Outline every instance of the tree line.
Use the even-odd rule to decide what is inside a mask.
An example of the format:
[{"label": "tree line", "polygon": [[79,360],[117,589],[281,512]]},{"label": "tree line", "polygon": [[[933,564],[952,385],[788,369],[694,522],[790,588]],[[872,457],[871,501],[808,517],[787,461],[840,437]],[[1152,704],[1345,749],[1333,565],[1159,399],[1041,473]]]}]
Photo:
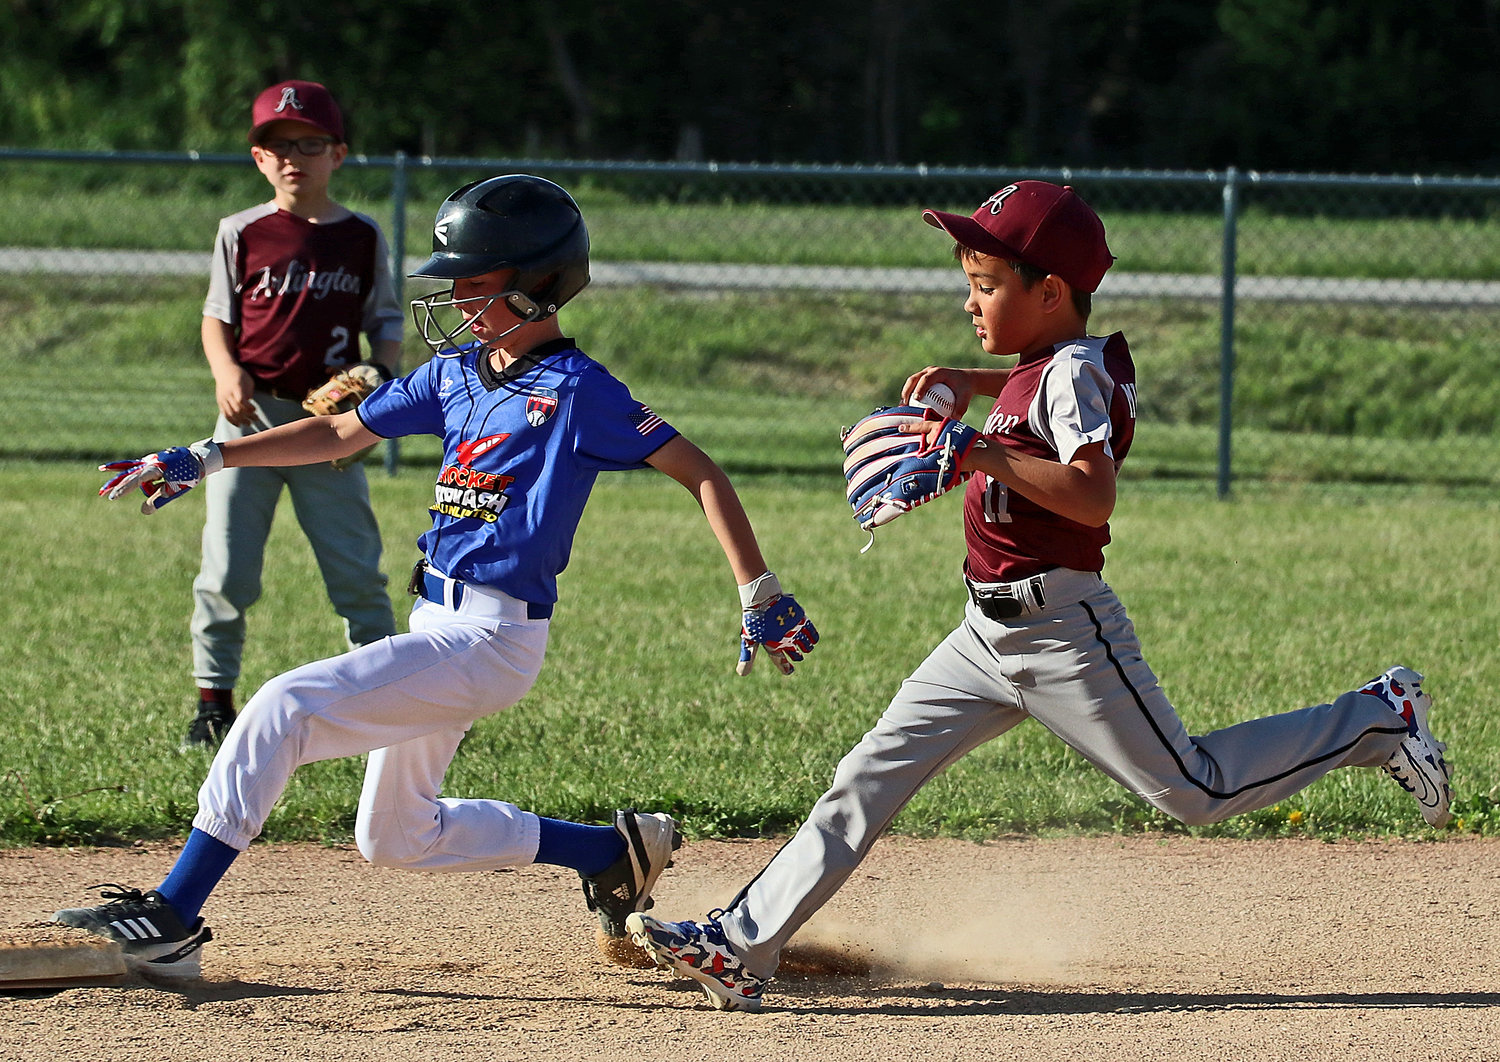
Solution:
[{"label": "tree line", "polygon": [[613,0],[512,0],[490,4],[448,0],[6,0],[0,7],[0,144],[23,147],[236,150],[243,146],[250,99],[260,87],[291,76],[324,81],[345,106],[355,151],[456,156],[1036,167],[1224,168],[1362,173],[1488,173],[1500,162],[1494,138],[1500,106],[1500,0],[1339,0],[998,0],[982,5],[951,0]]}]

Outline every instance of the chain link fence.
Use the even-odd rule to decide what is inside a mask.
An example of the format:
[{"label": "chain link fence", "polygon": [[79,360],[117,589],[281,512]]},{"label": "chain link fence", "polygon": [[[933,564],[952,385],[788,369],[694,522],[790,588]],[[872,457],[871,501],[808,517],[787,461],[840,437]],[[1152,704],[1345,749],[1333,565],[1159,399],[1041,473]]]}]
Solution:
[{"label": "chain link fence", "polygon": [[[1095,298],[1094,328],[1125,331],[1137,355],[1146,458],[1134,474],[1210,481],[1221,496],[1280,481],[1344,484],[1400,483],[1491,495],[1500,484],[1497,437],[1499,358],[1491,340],[1500,324],[1500,180],[1201,172],[881,168],[349,156],[335,184],[338,199],[377,218],[408,265],[426,254],[435,207],[458,184],[503,172],[533,172],[573,190],[590,222],[596,286],[681,292],[866,293],[893,307],[903,299],[962,299],[965,284],[943,239],[917,217],[927,206],[966,213],[1005,183],[1029,177],[1073,185],[1103,215],[1117,262]],[[242,155],[52,152],[0,148],[0,283],[41,283],[50,299],[77,312],[100,282],[179,285],[199,301],[217,218],[267,198],[264,180]]]}]

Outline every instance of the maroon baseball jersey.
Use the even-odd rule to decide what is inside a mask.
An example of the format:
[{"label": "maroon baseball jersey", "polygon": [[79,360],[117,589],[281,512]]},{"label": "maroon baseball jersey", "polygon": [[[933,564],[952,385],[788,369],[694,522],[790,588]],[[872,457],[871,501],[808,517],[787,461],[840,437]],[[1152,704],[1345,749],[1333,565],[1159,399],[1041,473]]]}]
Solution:
[{"label": "maroon baseball jersey", "polygon": [[[1035,456],[1066,463],[1086,444],[1103,442],[1118,471],[1131,445],[1135,420],[1135,370],[1124,335],[1116,333],[1104,338],[1088,337],[1022,356],[1009,375],[985,423],[984,433],[994,441]],[[1092,572],[1103,570],[1103,548],[1109,541],[1108,526],[1092,528],[1055,514],[980,472],[970,479],[965,493],[966,574],[976,582],[1014,581],[1056,566]]]},{"label": "maroon baseball jersey", "polygon": [[299,397],[328,379],[340,368],[361,360],[360,332],[375,340],[401,338],[403,314],[395,295],[385,242],[374,220],[356,212],[337,222],[313,224],[268,202],[222,219],[216,242],[204,314],[238,327],[237,358],[262,389],[272,389]]}]

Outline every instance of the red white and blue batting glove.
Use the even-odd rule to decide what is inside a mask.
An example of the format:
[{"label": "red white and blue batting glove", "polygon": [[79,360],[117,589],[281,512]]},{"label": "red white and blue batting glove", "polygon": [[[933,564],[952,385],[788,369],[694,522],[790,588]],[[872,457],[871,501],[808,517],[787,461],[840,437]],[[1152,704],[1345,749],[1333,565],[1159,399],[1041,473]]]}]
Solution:
[{"label": "red white and blue batting glove", "polygon": [[747,675],[753,666],[757,651],[763,647],[783,674],[792,674],[795,661],[801,661],[818,641],[818,633],[795,598],[783,592],[775,574],[768,572],[739,588],[742,606],[742,621],[740,654],[736,670],[739,675]]},{"label": "red white and blue batting glove", "polygon": [[203,440],[186,447],[174,447],[132,460],[122,460],[100,465],[99,471],[116,473],[100,488],[99,495],[116,501],[136,486],[146,496],[140,511],[146,515],[151,515],[195,486],[206,476],[224,468],[222,453],[217,443],[211,440]]}]

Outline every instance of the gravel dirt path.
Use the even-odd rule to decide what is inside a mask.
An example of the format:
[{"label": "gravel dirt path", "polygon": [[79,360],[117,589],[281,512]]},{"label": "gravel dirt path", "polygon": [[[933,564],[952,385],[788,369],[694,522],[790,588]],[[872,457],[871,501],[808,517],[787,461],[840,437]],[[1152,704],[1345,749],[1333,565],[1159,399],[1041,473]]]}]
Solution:
[{"label": "gravel dirt path", "polygon": [[[760,1059],[818,1062],[921,1059],[1316,1060],[1500,1060],[1500,842],[1472,839],[1344,843],[1124,838],[968,842],[887,838],[802,936],[760,1015],[713,1012],[693,984],[654,970],[611,967],[600,959],[575,875],[542,866],[482,875],[419,875],[368,867],[353,849],[259,844],[231,870],[206,913],[217,937],[206,949],[204,981],[172,988],[132,979],[120,985],[0,994],[0,1058],[22,1062],[467,1060]],[[171,864],[171,846],[0,851],[0,873],[14,928],[87,901],[86,886],[105,881],[151,888]],[[689,918],[726,901],[779,845],[778,841],[691,842],[658,887],[658,914]]]}]

